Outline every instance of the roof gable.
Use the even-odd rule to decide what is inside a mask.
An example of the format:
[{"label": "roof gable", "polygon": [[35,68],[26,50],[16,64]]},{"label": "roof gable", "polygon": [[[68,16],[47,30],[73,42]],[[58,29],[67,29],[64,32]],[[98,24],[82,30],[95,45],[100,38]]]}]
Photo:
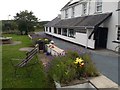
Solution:
[{"label": "roof gable", "polygon": [[75,4],[79,3],[80,0],[70,0],[61,10],[65,9],[66,8]]}]

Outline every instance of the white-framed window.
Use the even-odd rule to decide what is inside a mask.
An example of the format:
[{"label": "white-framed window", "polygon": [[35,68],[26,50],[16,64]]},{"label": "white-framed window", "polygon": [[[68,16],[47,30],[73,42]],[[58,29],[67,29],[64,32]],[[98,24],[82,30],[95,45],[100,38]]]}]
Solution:
[{"label": "white-framed window", "polygon": [[71,29],[69,29],[68,32],[68,37],[76,38],[75,37],[75,30]]},{"label": "white-framed window", "polygon": [[57,34],[57,28],[54,28],[54,33]]},{"label": "white-framed window", "polygon": [[66,9],[65,12],[65,18],[68,18],[68,9]]},{"label": "white-framed window", "polygon": [[120,40],[120,27],[118,27],[117,36],[117,40]]},{"label": "white-framed window", "polygon": [[61,34],[61,28],[58,28],[58,34],[62,35]]},{"label": "white-framed window", "polygon": [[72,16],[70,17],[74,17],[75,13],[75,7],[72,7]]},{"label": "white-framed window", "polygon": [[62,31],[62,35],[67,36],[67,28],[63,28]]},{"label": "white-framed window", "polygon": [[97,0],[96,5],[96,12],[98,12],[98,13],[102,12],[102,0]]},{"label": "white-framed window", "polygon": [[87,3],[83,3],[82,6],[82,10],[84,16],[87,12]]},{"label": "white-framed window", "polygon": [[48,32],[48,27],[46,27],[46,32]]},{"label": "white-framed window", "polygon": [[49,32],[51,32],[51,27],[49,27]]}]

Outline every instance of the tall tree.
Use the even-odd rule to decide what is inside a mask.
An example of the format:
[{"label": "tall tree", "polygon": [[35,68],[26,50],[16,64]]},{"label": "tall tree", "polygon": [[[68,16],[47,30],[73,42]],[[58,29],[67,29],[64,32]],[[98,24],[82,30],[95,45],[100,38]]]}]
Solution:
[{"label": "tall tree", "polygon": [[18,25],[18,29],[20,30],[21,34],[26,34],[27,36],[28,32],[33,31],[34,31],[34,25],[35,27],[37,23],[38,21],[38,20],[35,15],[34,16],[32,11],[28,12],[27,10],[23,11],[20,11],[20,13],[16,13],[16,17],[15,15],[14,17]]}]

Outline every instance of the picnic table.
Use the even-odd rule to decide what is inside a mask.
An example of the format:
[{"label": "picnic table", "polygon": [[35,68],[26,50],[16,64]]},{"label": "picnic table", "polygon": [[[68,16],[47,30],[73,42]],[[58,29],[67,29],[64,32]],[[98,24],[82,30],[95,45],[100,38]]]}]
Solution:
[{"label": "picnic table", "polygon": [[57,47],[56,45],[52,44],[48,44],[46,45],[47,47],[47,52],[54,56],[64,56],[65,55],[65,51],[64,50]]}]

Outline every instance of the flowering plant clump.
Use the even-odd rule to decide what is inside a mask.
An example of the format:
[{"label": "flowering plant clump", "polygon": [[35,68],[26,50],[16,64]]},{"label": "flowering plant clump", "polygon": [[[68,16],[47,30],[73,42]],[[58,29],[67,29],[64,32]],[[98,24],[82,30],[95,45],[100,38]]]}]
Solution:
[{"label": "flowering plant clump", "polygon": [[76,58],[76,61],[75,59],[74,63],[76,66],[76,70],[77,78],[79,78],[85,73],[84,60],[81,58]]},{"label": "flowering plant clump", "polygon": [[95,67],[91,59],[89,54],[79,55],[78,53],[74,52],[70,51],[72,52],[65,53],[67,54],[65,56],[57,57],[54,58],[51,63],[51,67],[49,71],[49,75],[54,79],[52,80],[59,81],[61,83],[65,84],[65,83],[67,84],[73,80],[83,80],[87,78],[88,77],[94,77],[98,75],[99,75],[98,72]]}]

